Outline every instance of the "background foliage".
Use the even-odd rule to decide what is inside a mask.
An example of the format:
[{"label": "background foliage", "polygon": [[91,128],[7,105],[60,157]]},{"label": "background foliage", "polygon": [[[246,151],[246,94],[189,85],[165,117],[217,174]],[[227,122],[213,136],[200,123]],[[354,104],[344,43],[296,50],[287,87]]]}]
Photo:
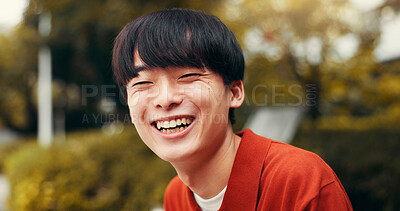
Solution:
[{"label": "background foliage", "polygon": [[20,211],[27,210],[148,210],[157,206],[162,206],[162,200],[164,191],[168,182],[176,174],[171,166],[157,158],[141,141],[131,125],[130,128],[121,134],[115,135],[106,135],[101,131],[89,131],[70,134],[67,138],[68,142],[56,144],[49,148],[41,148],[35,142],[26,144],[15,153],[7,159],[5,170],[11,184],[11,193],[9,199],[10,210]]},{"label": "background foliage", "polygon": [[[400,206],[395,196],[399,196],[400,164],[396,150],[400,148],[399,132],[400,118],[400,59],[396,58],[377,62],[374,52],[380,40],[381,26],[388,19],[399,14],[400,0],[388,0],[372,11],[362,12],[356,9],[347,0],[219,0],[215,1],[175,0],[95,0],[30,0],[22,23],[10,34],[0,36],[0,124],[22,134],[34,135],[37,129],[37,52],[40,45],[47,44],[52,49],[53,83],[53,107],[56,120],[65,115],[65,128],[67,132],[95,127],[102,129],[68,133],[65,142],[60,142],[48,149],[41,149],[33,143],[0,145],[0,171],[5,172],[11,183],[10,208],[16,210],[145,210],[160,203],[165,184],[174,174],[169,166],[156,158],[140,141],[131,126],[125,125],[122,133],[118,132],[121,125],[117,121],[129,124],[126,106],[120,96],[112,78],[110,61],[113,40],[124,25],[140,15],[163,8],[180,7],[198,9],[217,15],[237,36],[246,57],[246,74],[245,78],[246,98],[244,105],[236,111],[237,123],[234,130],[241,130],[250,113],[261,106],[306,106],[310,111],[304,119],[293,144],[317,153],[331,165],[343,183],[356,210],[399,210]],[[37,31],[39,13],[50,12],[52,17],[52,29],[49,37],[40,37]],[[344,55],[337,46],[343,38],[349,38],[356,46],[352,54]]]},{"label": "background foliage", "polygon": [[331,167],[335,172],[345,188],[348,195],[353,206],[354,210],[400,210],[400,203],[397,197],[400,193],[400,157],[396,155],[400,145],[400,132],[398,131],[384,129],[362,130],[333,130],[329,129],[319,130],[313,130],[303,125],[292,144],[299,147],[312,151],[321,156]]},{"label": "background foliage", "polygon": [[[97,121],[92,118],[84,122],[85,115],[93,116],[100,113],[117,112],[126,114],[127,109],[122,98],[118,95],[118,89],[114,83],[111,70],[111,52],[114,39],[124,25],[143,14],[159,9],[175,7],[189,7],[195,9],[206,9],[218,3],[218,0],[209,5],[210,1],[178,0],[165,1],[159,0],[146,1],[106,0],[95,1],[91,0],[74,1],[70,0],[53,1],[49,0],[31,0],[24,15],[23,23],[9,36],[0,35],[0,44],[3,52],[0,54],[1,86],[4,92],[0,93],[0,118],[5,126],[24,133],[31,133],[37,130],[37,104],[36,100],[37,74],[37,57],[38,47],[44,43],[50,45],[52,51],[53,85],[53,98],[55,114],[57,119],[57,112],[65,113],[65,124],[67,130],[80,129],[86,127],[101,126],[107,120]],[[45,38],[40,37],[37,30],[39,14],[50,11],[52,19],[52,27],[50,36]],[[85,88],[88,84],[91,88]],[[111,105],[106,103],[111,101]]]}]

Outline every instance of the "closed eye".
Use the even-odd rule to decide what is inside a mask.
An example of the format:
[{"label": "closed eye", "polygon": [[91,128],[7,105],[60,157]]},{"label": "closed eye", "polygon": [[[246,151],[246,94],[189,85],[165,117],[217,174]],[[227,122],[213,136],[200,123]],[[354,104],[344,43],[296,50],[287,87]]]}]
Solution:
[{"label": "closed eye", "polygon": [[152,84],[152,82],[148,81],[141,81],[139,82],[138,82],[132,85],[132,87],[138,86],[139,85]]},{"label": "closed eye", "polygon": [[179,79],[188,78],[197,77],[201,76],[201,74],[195,73],[189,73],[191,74],[186,74],[180,77],[179,78]]}]

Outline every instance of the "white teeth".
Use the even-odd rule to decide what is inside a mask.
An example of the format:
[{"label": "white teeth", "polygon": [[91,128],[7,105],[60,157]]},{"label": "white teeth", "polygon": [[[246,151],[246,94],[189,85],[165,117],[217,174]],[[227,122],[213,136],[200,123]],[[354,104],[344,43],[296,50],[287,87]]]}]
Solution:
[{"label": "white teeth", "polygon": [[169,122],[168,121],[164,121],[163,126],[163,128],[169,128]]},{"label": "white teeth", "polygon": [[176,127],[176,121],[175,120],[171,120],[169,123],[169,127],[173,128]]},{"label": "white teeth", "polygon": [[[174,120],[168,121],[157,121],[155,126],[156,126],[157,129],[162,131],[164,133],[170,133],[182,131],[185,128],[190,124],[192,123],[192,119],[183,117],[184,118],[179,118]],[[170,129],[170,128],[174,128],[175,129]],[[179,126],[178,127],[178,128],[175,127]],[[160,129],[163,128],[163,130]]]},{"label": "white teeth", "polygon": [[177,128],[171,129],[162,129],[161,132],[167,134],[174,133],[182,131],[188,127],[189,126],[182,126]]}]

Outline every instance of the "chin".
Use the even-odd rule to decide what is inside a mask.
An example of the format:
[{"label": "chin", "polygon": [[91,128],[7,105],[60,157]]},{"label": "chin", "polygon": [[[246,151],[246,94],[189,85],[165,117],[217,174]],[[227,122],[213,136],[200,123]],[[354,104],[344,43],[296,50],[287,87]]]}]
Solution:
[{"label": "chin", "polygon": [[185,152],[181,150],[169,150],[171,151],[167,151],[155,153],[158,157],[165,161],[172,163],[177,162],[188,161],[191,156],[192,158],[192,153],[191,153],[187,151]]}]

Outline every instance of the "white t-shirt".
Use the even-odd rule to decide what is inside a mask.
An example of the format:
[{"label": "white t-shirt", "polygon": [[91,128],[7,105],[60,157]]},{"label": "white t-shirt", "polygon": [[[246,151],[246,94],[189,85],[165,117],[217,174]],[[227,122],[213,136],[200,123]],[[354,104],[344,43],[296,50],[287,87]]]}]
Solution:
[{"label": "white t-shirt", "polygon": [[220,193],[213,197],[209,199],[204,199],[202,198],[198,195],[194,193],[194,197],[197,203],[203,211],[218,211],[221,206],[227,186],[220,192]]}]

